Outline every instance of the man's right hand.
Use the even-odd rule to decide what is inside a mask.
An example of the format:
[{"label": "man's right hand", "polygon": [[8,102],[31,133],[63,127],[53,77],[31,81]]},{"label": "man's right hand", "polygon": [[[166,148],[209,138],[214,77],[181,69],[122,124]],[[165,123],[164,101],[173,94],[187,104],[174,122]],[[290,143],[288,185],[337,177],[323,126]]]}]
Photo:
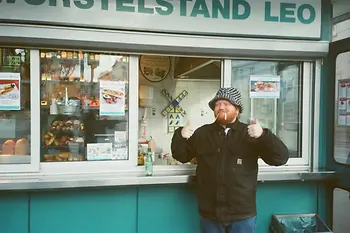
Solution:
[{"label": "man's right hand", "polygon": [[186,139],[189,139],[193,134],[194,132],[195,131],[190,128],[190,124],[189,121],[187,121],[186,126],[182,128],[181,132],[181,136]]}]

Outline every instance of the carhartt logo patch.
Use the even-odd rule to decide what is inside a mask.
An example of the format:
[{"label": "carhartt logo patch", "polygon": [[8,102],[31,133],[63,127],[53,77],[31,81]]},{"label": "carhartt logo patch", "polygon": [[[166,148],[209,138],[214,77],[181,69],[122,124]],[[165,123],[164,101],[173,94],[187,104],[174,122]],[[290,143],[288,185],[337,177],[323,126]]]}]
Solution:
[{"label": "carhartt logo patch", "polygon": [[238,158],[237,160],[237,164],[241,165],[242,163],[242,159]]}]

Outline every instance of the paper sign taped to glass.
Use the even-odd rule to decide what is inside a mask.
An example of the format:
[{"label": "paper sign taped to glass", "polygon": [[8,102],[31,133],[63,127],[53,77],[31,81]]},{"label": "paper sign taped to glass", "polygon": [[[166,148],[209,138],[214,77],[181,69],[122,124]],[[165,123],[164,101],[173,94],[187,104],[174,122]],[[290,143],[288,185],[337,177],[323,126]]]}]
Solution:
[{"label": "paper sign taped to glass", "polygon": [[19,110],[21,109],[20,104],[20,73],[0,73],[0,110]]},{"label": "paper sign taped to glass", "polygon": [[125,84],[124,82],[116,81],[100,81],[100,115],[103,116],[124,116],[125,114]]},{"label": "paper sign taped to glass", "polygon": [[267,76],[261,75],[251,75],[250,78],[250,98],[273,98],[277,99],[280,98],[280,76],[275,76],[265,75]]},{"label": "paper sign taped to glass", "polygon": [[87,146],[87,159],[88,161],[99,160],[112,160],[112,143],[88,143]]}]

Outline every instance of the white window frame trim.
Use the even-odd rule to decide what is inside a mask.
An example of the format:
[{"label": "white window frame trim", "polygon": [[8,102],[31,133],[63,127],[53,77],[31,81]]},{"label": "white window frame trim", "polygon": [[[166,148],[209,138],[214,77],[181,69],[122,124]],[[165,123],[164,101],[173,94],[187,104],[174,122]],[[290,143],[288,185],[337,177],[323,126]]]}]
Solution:
[{"label": "white window frame trim", "polygon": [[[129,160],[123,161],[93,161],[71,162],[40,162],[40,127],[38,127],[36,119],[40,122],[40,92],[35,88],[40,87],[40,59],[39,50],[30,50],[31,100],[31,131],[32,135],[31,146],[31,164],[12,164],[0,165],[1,173],[32,173],[39,172],[43,175],[48,174],[63,174],[61,175],[76,174],[112,173],[119,172],[129,176],[132,172],[139,172],[144,169],[137,166],[138,144],[134,143],[138,136],[138,117],[131,116],[138,116],[138,108],[133,106],[138,106],[139,57],[136,55],[129,55],[129,119],[128,123],[129,135]],[[319,69],[316,70],[316,74],[313,74],[313,62],[303,62],[303,81],[302,130],[302,135],[312,135],[312,116],[311,112],[312,88],[313,75],[318,76]],[[312,136],[307,139],[303,138],[302,147],[302,158],[290,158],[286,166],[278,167],[267,166],[261,159],[258,160],[260,172],[278,170],[301,170],[308,169],[312,158]],[[228,59],[222,59],[222,71],[221,86],[229,88],[232,84],[232,69],[231,64],[232,60],[241,58],[232,58]],[[162,166],[155,166],[155,172],[160,171],[177,171],[194,170],[196,166],[190,165]],[[254,60],[254,58],[249,58],[249,60]]]},{"label": "white window frame trim", "polygon": [[[258,161],[260,171],[283,170],[304,170],[309,169],[311,162],[312,158],[312,148],[313,142],[312,137],[308,137],[305,140],[306,135],[313,135],[312,128],[313,121],[312,106],[312,102],[311,104],[313,93],[312,82],[314,78],[313,67],[313,63],[310,61],[306,61],[302,62],[303,69],[302,78],[303,81],[302,92],[302,134],[301,158],[290,158],[286,165],[279,167],[275,167],[267,165],[261,158]],[[232,76],[231,61],[238,59],[243,59],[241,58],[233,58],[231,59],[226,59],[223,61],[224,67],[224,75],[222,81],[222,87],[231,87],[232,83]],[[316,70],[316,74],[314,75],[319,75],[320,70]],[[247,58],[247,60],[258,60],[253,58]],[[267,61],[277,59],[264,59]],[[280,60],[286,60],[285,58]]]},{"label": "white window frame trim", "polygon": [[298,169],[309,169],[311,163],[312,155],[313,142],[312,137],[313,134],[312,129],[313,120],[312,107],[312,99],[313,93],[312,82],[314,78],[313,66],[313,62],[302,62],[303,67],[302,80],[303,80],[302,93],[302,134],[301,132],[302,139],[301,152],[302,158],[290,158],[286,165],[279,167],[273,167],[268,165],[261,159],[259,159],[258,163],[262,171],[269,170],[285,169],[287,167],[293,166]]}]

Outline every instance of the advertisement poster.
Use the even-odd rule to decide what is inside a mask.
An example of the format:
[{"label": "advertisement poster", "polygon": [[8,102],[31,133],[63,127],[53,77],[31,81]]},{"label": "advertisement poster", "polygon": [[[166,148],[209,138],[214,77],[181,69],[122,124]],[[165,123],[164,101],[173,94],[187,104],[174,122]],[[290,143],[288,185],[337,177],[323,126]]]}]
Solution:
[{"label": "advertisement poster", "polygon": [[340,113],[338,117],[338,125],[343,126],[347,125],[346,124],[346,113]]},{"label": "advertisement poster", "polygon": [[340,98],[339,101],[339,107],[338,105],[339,110],[346,110],[347,108],[347,98]]},{"label": "advertisement poster", "polygon": [[347,96],[347,87],[346,82],[340,82],[339,85],[339,98],[346,98]]},{"label": "advertisement poster", "polygon": [[20,73],[0,73],[0,110],[20,110]]},{"label": "advertisement poster", "polygon": [[280,76],[267,76],[251,75],[250,78],[250,98],[280,98]]},{"label": "advertisement poster", "polygon": [[101,79],[100,84],[100,115],[103,116],[124,116],[125,114],[125,84],[124,82],[116,81],[102,81]]},{"label": "advertisement poster", "polygon": [[344,79],[339,81],[338,88],[338,96],[337,100],[338,104],[338,125],[341,126],[350,126],[350,80],[349,80]]},{"label": "advertisement poster", "polygon": [[346,115],[347,113],[346,118],[346,125],[350,126],[350,98],[348,98],[347,101],[347,110]]}]

